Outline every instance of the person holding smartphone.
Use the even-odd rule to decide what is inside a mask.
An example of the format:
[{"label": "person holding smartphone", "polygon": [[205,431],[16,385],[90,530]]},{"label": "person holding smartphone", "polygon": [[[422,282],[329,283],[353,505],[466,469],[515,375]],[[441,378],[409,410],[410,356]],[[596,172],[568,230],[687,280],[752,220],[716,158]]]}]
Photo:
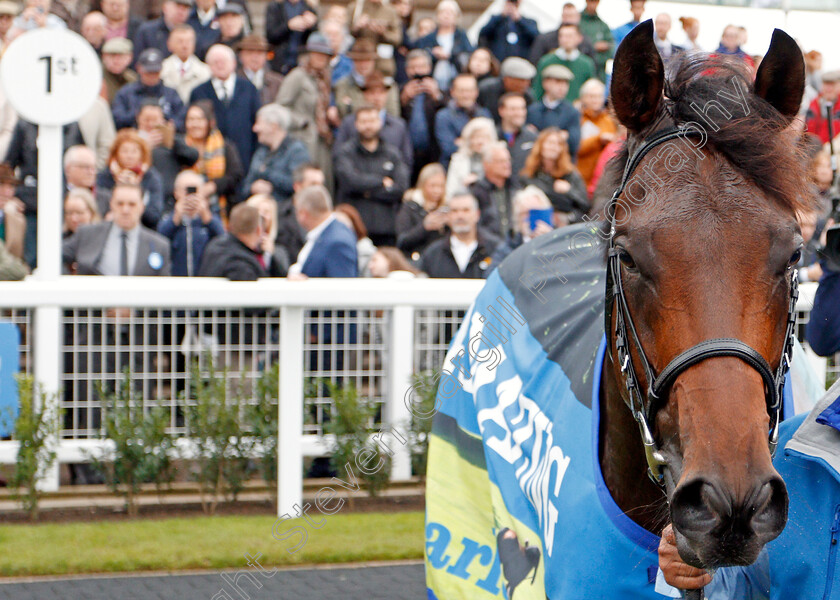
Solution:
[{"label": "person holding smartphone", "polygon": [[492,16],[479,33],[479,47],[488,47],[495,57],[501,62],[512,56],[528,58],[533,43],[539,34],[539,30],[535,20],[525,17],[521,13],[520,0],[505,0],[500,14]]},{"label": "person holding smartphone", "polygon": [[551,202],[544,192],[533,184],[516,193],[513,199],[513,205],[515,221],[517,225],[517,231],[515,235],[499,244],[493,253],[491,263],[494,268],[515,249],[537,237],[553,231],[553,210]]},{"label": "person holding smartphone", "polygon": [[212,213],[208,199],[202,192],[205,181],[203,176],[193,171],[183,171],[176,177],[173,189],[175,200],[174,209],[165,215],[158,226],[158,232],[170,240],[171,246],[172,276],[193,276],[197,274],[205,248],[210,240],[225,233],[220,218]]}]

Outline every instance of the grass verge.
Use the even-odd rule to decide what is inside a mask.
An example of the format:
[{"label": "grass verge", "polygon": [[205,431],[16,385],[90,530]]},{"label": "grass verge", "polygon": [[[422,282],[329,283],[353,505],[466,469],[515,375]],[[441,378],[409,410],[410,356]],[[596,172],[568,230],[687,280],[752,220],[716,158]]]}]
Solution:
[{"label": "grass verge", "polygon": [[236,568],[246,566],[245,554],[262,554],[261,564],[272,566],[381,560],[417,559],[423,557],[423,512],[385,514],[379,513],[348,514],[324,517],[316,511],[309,511],[310,520],[321,527],[317,529],[300,519],[284,521],[279,528],[280,537],[298,525],[308,532],[306,543],[292,555],[286,550],[301,542],[302,536],[294,533],[281,542],[271,536],[275,517],[253,516],[224,516],[114,522],[0,526],[0,576],[27,576],[87,573]]}]

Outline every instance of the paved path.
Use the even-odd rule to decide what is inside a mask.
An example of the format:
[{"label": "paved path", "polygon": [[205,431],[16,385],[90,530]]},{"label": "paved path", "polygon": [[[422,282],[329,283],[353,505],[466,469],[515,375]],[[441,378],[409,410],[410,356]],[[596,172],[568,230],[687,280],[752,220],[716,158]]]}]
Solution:
[{"label": "paved path", "polygon": [[[426,596],[423,566],[420,562],[405,562],[397,564],[369,566],[352,565],[317,568],[279,570],[269,579],[254,569],[246,571],[252,575],[243,575],[244,571],[229,571],[185,575],[105,576],[86,578],[45,579],[11,583],[0,583],[0,600],[270,600],[424,600]],[[238,594],[230,582],[235,578],[243,594]],[[260,590],[254,582],[262,585]]]}]

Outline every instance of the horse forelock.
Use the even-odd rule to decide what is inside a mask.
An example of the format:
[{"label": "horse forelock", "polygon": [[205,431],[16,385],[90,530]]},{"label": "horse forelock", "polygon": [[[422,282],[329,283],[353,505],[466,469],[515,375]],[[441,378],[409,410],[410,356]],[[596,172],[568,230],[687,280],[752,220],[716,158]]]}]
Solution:
[{"label": "horse forelock", "polygon": [[[749,184],[753,185],[766,196],[766,210],[786,209],[793,213],[808,212],[817,206],[817,195],[809,174],[803,137],[789,128],[786,119],[766,101],[753,93],[750,74],[743,62],[724,56],[712,56],[702,53],[688,53],[672,62],[667,74],[663,100],[660,104],[658,119],[639,135],[630,137],[616,156],[609,162],[597,191],[593,210],[603,217],[613,191],[618,187],[629,156],[644,140],[657,131],[677,127],[701,127],[705,135],[700,151],[722,158]],[[685,192],[687,181],[695,191],[707,187],[715,193],[691,194],[699,209],[718,210],[728,202],[738,207],[745,194],[727,168],[717,169],[718,180],[713,182],[707,177],[700,177],[702,161],[696,156],[688,152],[693,163],[664,182],[662,191],[667,199],[671,192]],[[724,162],[715,160],[711,163],[724,168]],[[610,225],[604,222],[605,232]]]}]

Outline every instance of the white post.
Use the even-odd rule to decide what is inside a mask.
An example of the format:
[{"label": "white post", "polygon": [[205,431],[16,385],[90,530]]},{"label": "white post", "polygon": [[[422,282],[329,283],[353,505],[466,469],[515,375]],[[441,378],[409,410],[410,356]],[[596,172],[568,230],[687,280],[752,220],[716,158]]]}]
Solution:
[{"label": "white post", "polygon": [[393,308],[390,331],[389,351],[389,393],[387,397],[383,427],[390,426],[400,437],[390,435],[389,448],[393,453],[390,481],[403,481],[411,478],[411,454],[409,445],[403,442],[409,440],[410,411],[405,401],[413,371],[414,337],[414,310],[413,306],[399,305]]},{"label": "white post", "polygon": [[[61,274],[62,174],[62,127],[57,125],[40,125],[38,135],[37,246],[37,279],[43,281],[55,281]],[[53,403],[49,408],[53,415],[57,414],[60,407],[59,393],[61,366],[60,356],[61,334],[61,311],[59,305],[36,307],[34,318],[35,331],[34,340],[34,374],[37,385]],[[59,465],[57,460],[46,468],[45,478],[39,482],[39,488],[45,491],[56,491],[59,486]],[[59,439],[53,438],[46,443],[50,449],[57,449]]]},{"label": "white post", "polygon": [[302,474],[303,466],[302,440],[304,391],[303,386],[303,342],[304,336],[303,307],[282,307],[280,315],[280,350],[279,377],[277,467],[278,501],[278,516],[293,512],[293,505],[302,505],[303,478]]}]

